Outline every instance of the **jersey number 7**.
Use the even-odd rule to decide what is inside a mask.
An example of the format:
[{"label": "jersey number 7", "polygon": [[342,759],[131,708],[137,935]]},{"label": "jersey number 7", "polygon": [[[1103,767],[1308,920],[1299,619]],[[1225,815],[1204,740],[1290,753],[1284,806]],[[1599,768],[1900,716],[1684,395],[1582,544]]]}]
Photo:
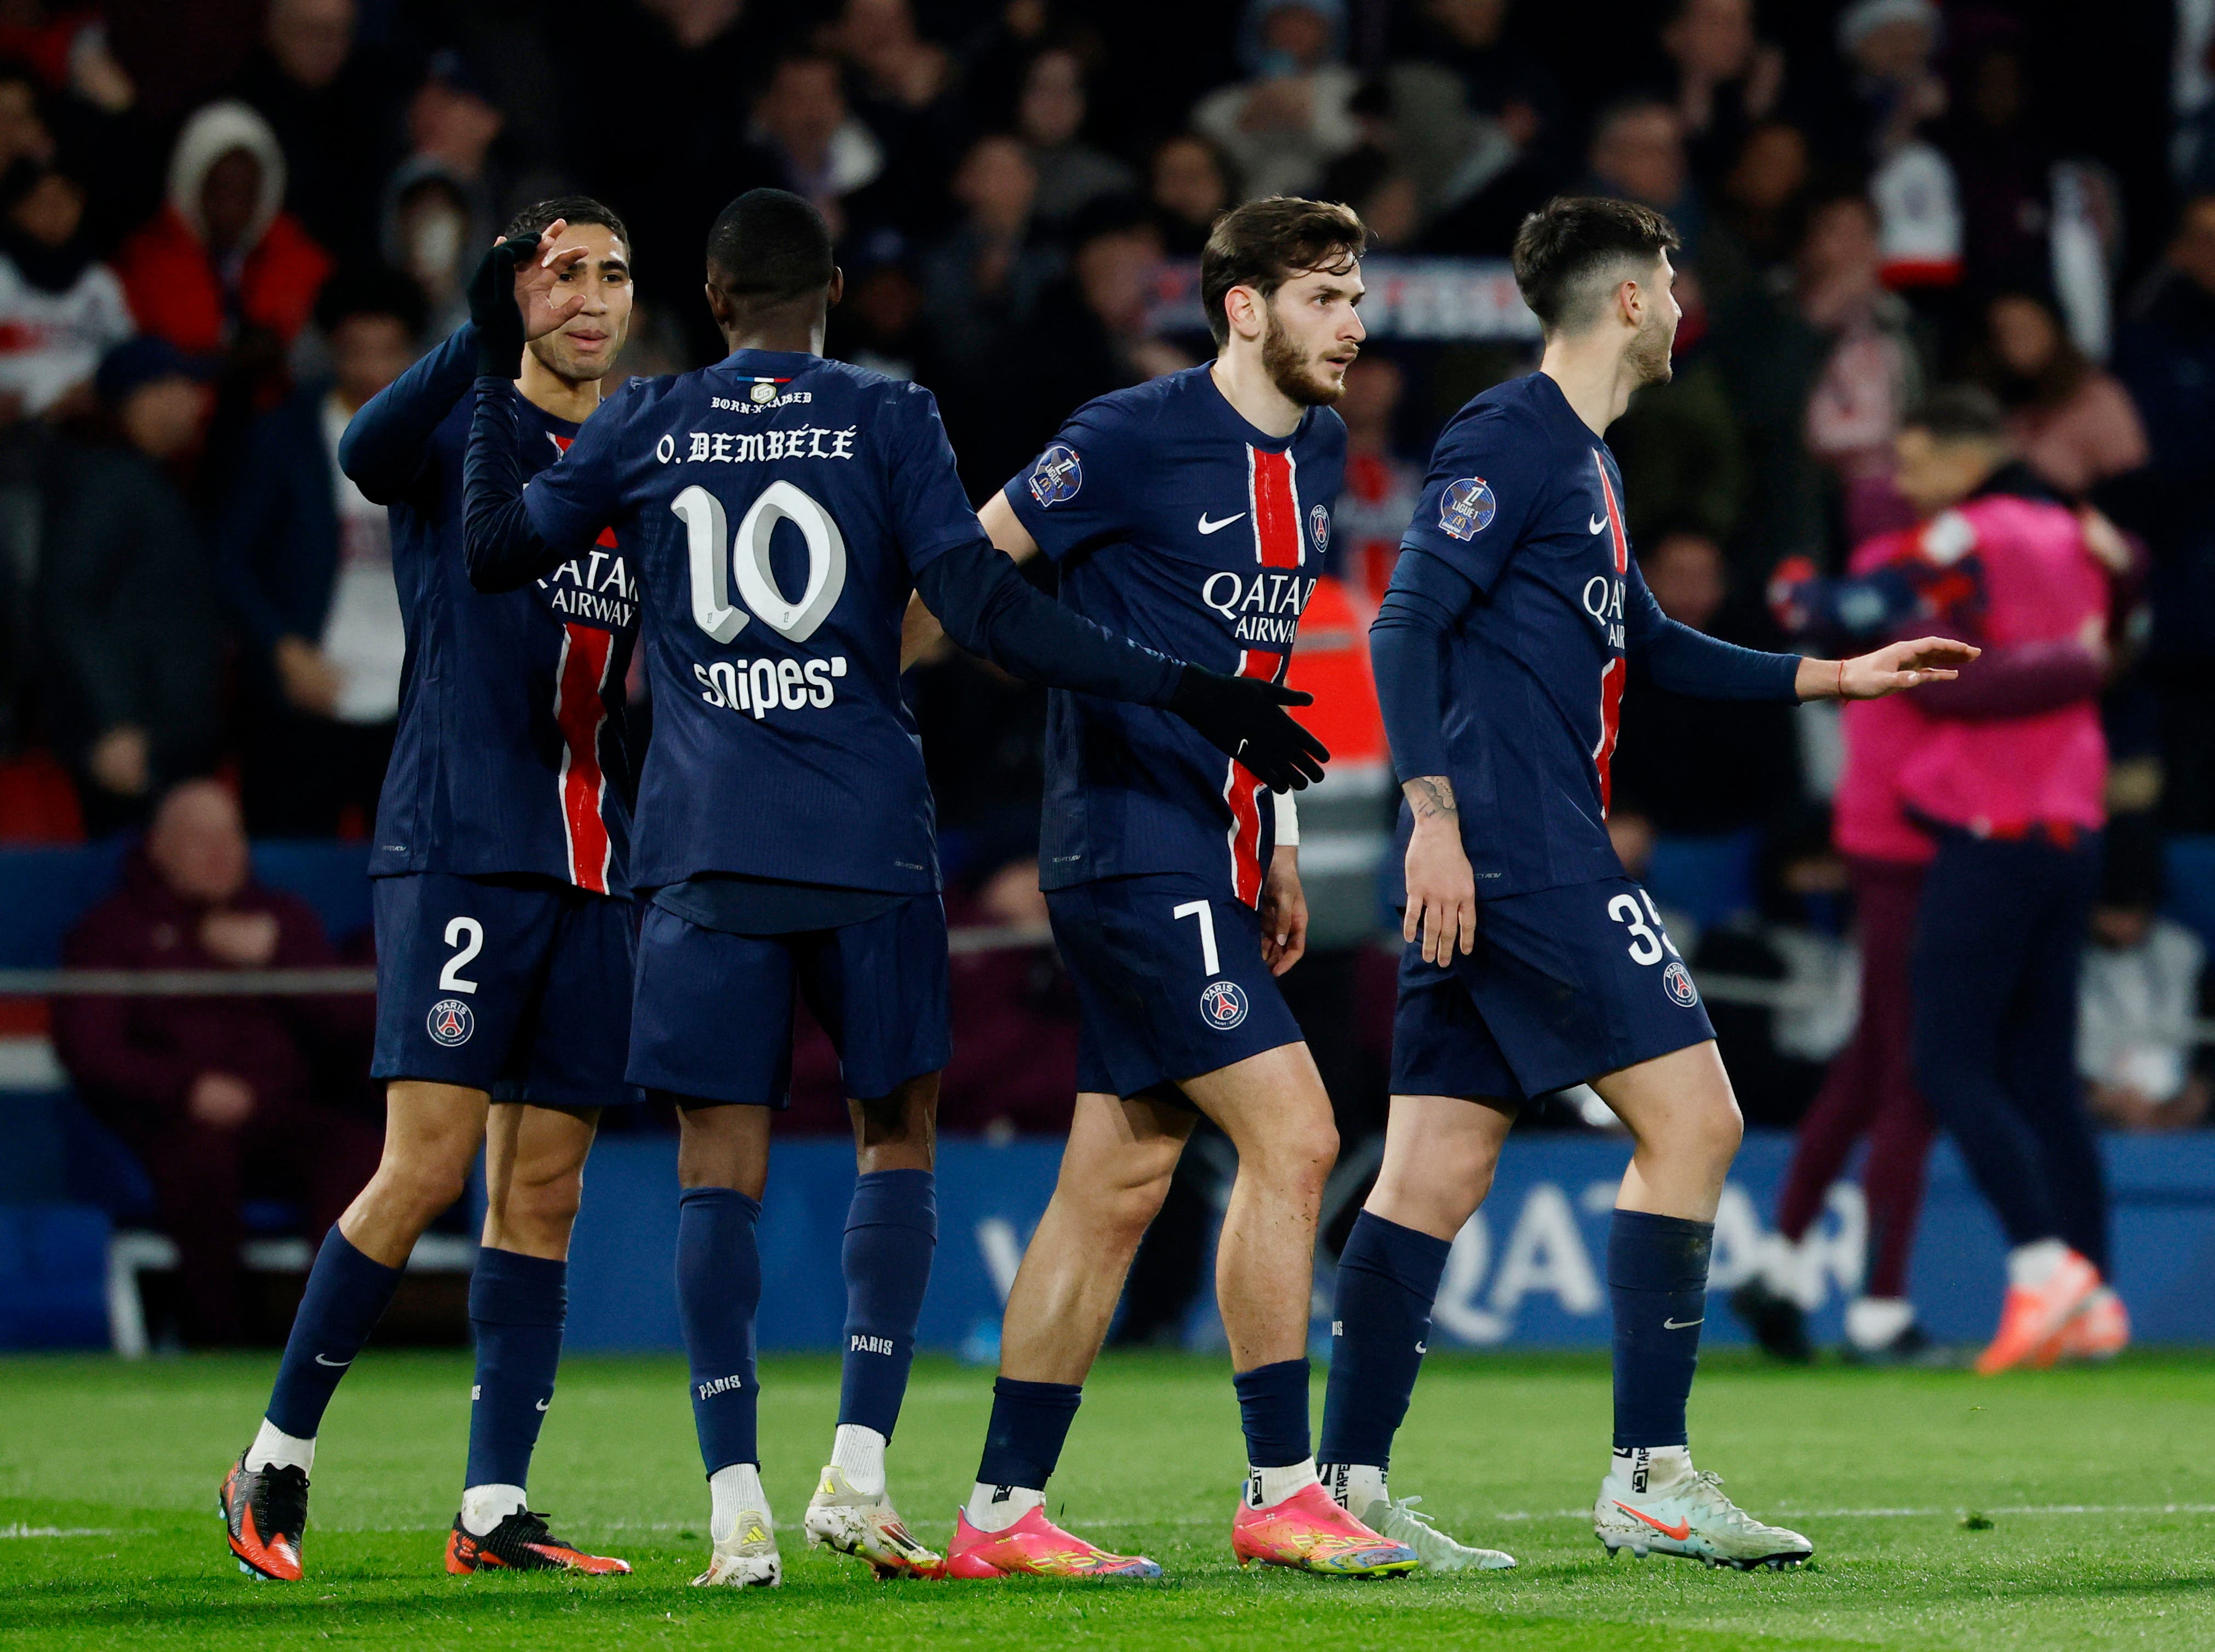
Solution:
[{"label": "jersey number 7", "polygon": [[[762,490],[731,537],[722,502],[705,488],[694,483],[679,493],[670,507],[687,529],[693,619],[701,629],[719,643],[730,643],[749,621],[749,613],[730,604],[729,580],[733,575],[747,609],[775,631],[794,643],[805,642],[829,615],[844,591],[848,560],[845,543],[835,521],[817,501],[789,482],[778,480]],[[788,601],[776,583],[770,557],[772,533],[779,520],[791,521],[802,533],[808,553],[808,579],[799,602]]]}]

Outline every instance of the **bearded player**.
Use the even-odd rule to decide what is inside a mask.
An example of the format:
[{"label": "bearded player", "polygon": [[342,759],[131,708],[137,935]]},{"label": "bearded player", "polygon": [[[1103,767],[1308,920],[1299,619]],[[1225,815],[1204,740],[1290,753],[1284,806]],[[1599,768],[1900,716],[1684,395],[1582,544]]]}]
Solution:
[{"label": "bearded player", "polygon": [[1739,1568],[1799,1564],[1813,1551],[1806,1537],[1752,1520],[1690,1461],[1686,1426],[1718,1201],[1742,1131],[1739,1113],[1696,986],[1647,894],[1625,875],[1604,827],[1626,657],[1635,654],[1663,688],[1711,698],[1870,699],[1953,675],[1975,648],[1927,637],[1840,662],[1758,653],[1718,642],[1664,617],[1628,553],[1620,474],[1602,436],[1640,385],[1667,380],[1678,311],[1671,291],[1676,232],[1658,213],[1623,201],[1562,198],[1525,221],[1514,247],[1515,277],[1546,341],[1540,370],[1476,396],[1445,430],[1371,640],[1380,701],[1402,791],[1406,896],[1390,1121],[1380,1177],[1341,1254],[1322,1448],[1326,1481],[1347,1509],[1383,1519],[1390,1446],[1413,1390],[1451,1241],[1485,1195],[1508,1127],[1528,1097],[1588,1081],[1629,1130],[1635,1148],[1617,1201],[1607,1256],[1614,1327],[1614,1451],[1595,1506],[1595,1533],[1609,1550],[1684,1555]]},{"label": "bearded player", "polygon": [[[1337,1146],[1328,1096],[1274,981],[1304,950],[1306,918],[1290,802],[1157,709],[1058,691],[1051,702],[1040,868],[1056,937],[1081,1002],[1078,1096],[1056,1190],[1025,1255],[1006,1308],[1001,1369],[982,1463],[947,1557],[952,1575],[1157,1576],[1153,1561],[1104,1552],[1049,1520],[1043,1498],[1137,1249],[1199,1117],[1218,1122],[1236,1146],[1239,1164],[1218,1250],[1218,1286],[1251,1467],[1231,1536],[1238,1557],[1344,1576],[1409,1570],[1417,1557],[1351,1518],[1322,1493],[1310,1452],[1306,1342],[1317,1210]],[[979,513],[996,545],[1019,558],[1043,552],[1060,565],[1062,602],[1102,625],[1171,654],[1272,683],[1282,680],[1341,490],[1347,437],[1333,403],[1360,344],[1362,224],[1346,207],[1280,197],[1243,205],[1218,223],[1201,256],[1201,292],[1219,354],[1212,363],[1102,397],[1077,410],[1045,452]]]},{"label": "bearded player", "polygon": [[[630,1569],[555,1538],[525,1502],[526,1471],[554,1388],[566,1314],[567,1247],[600,1108],[633,1098],[625,1081],[632,956],[623,683],[637,629],[635,593],[622,550],[608,538],[527,588],[490,596],[472,589],[464,562],[462,481],[472,387],[487,341],[466,325],[359,411],[339,446],[348,482],[391,511],[393,559],[408,636],[399,728],[380,803],[371,861],[379,982],[374,1075],[387,1081],[385,1140],[378,1171],[323,1241],[296,1316],[264,1422],[220,1490],[230,1546],[242,1569],[265,1579],[298,1581],[316,1438],[326,1406],[390,1301],[413,1246],[433,1219],[461,1196],[480,1146],[486,1150],[487,1213],[469,1300],[476,1353],[465,1491],[447,1544],[447,1569],[563,1569],[605,1575]],[[519,390],[532,471],[554,463],[594,410],[626,337],[632,306],[628,231],[604,204],[572,196],[525,209],[500,240],[537,255],[503,264],[526,324],[482,365]]]}]

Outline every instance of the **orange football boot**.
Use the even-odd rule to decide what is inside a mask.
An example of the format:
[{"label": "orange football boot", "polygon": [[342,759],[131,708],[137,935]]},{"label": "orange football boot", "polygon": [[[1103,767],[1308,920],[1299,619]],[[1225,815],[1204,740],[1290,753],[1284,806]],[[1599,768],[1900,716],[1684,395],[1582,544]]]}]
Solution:
[{"label": "orange football boot", "polygon": [[2100,1274],[2083,1255],[2070,1250],[2043,1285],[2029,1288],[2010,1286],[2006,1293],[2000,1325],[1993,1340],[1974,1362],[1978,1374],[1991,1375],[2031,1360],[2049,1342],[2059,1336],[2101,1287]]},{"label": "orange football boot", "polygon": [[299,1581],[304,1576],[301,1547],[307,1511],[309,1481],[305,1471],[295,1466],[273,1465],[261,1471],[248,1469],[243,1452],[218,1487],[218,1512],[225,1522],[230,1547],[242,1572],[261,1581]]},{"label": "orange football boot", "polygon": [[1359,1577],[1399,1575],[1415,1569],[1420,1561],[1414,1550],[1378,1535],[1335,1502],[1320,1484],[1311,1483],[1279,1502],[1262,1508],[1251,1508],[1242,1499],[1233,1522],[1232,1547],[1242,1566],[1258,1561],[1327,1575]]},{"label": "orange football boot", "polygon": [[996,1532],[981,1532],[967,1520],[965,1509],[958,1514],[955,1531],[946,1556],[943,1575],[952,1579],[982,1580],[1019,1575],[1070,1578],[1151,1579],[1162,1576],[1160,1565],[1147,1557],[1112,1554],[1052,1524],[1040,1507],[1034,1507],[1012,1526]]},{"label": "orange football boot", "polygon": [[445,1570],[463,1576],[482,1569],[564,1570],[591,1575],[624,1575],[632,1569],[623,1559],[592,1555],[552,1536],[543,1514],[525,1509],[510,1513],[488,1533],[482,1537],[468,1532],[457,1514],[445,1550]]}]

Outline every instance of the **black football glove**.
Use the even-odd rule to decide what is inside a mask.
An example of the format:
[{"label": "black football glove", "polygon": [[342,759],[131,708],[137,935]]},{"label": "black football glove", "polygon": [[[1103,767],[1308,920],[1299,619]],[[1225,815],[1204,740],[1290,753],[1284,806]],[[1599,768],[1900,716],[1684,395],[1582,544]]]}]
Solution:
[{"label": "black football glove", "polygon": [[512,380],[518,376],[523,353],[526,344],[524,314],[514,295],[515,275],[522,262],[537,251],[536,237],[513,237],[488,248],[469,283],[468,293],[470,317],[477,330],[477,369],[479,375]]},{"label": "black football glove", "polygon": [[1187,722],[1212,745],[1242,765],[1273,791],[1298,790],[1321,778],[1330,753],[1313,734],[1285,713],[1285,706],[1312,704],[1313,696],[1256,679],[1229,676],[1187,662],[1173,690],[1167,709]]}]

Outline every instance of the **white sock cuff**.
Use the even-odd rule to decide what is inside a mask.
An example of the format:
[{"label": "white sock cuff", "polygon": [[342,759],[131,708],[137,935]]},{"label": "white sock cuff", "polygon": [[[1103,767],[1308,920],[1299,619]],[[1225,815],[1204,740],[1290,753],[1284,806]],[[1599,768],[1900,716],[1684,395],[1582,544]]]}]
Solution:
[{"label": "white sock cuff", "polygon": [[758,1464],[744,1463],[727,1465],[708,1477],[711,1495],[711,1541],[721,1544],[731,1540],[736,1534],[739,1515],[750,1511],[760,1514],[774,1531],[769,1504],[760,1482]]},{"label": "white sock cuff", "polygon": [[970,1498],[963,1511],[969,1524],[979,1531],[990,1533],[1003,1531],[1020,1521],[1032,1508],[1042,1507],[1044,1502],[1043,1489],[991,1485],[980,1482],[975,1483]]},{"label": "white sock cuff", "polygon": [[246,1454],[245,1467],[256,1472],[274,1465],[297,1467],[305,1473],[311,1473],[316,1445],[314,1437],[300,1438],[285,1434],[265,1417]]},{"label": "white sock cuff", "polygon": [[1317,1476],[1327,1493],[1342,1508],[1360,1519],[1376,1502],[1390,1500],[1386,1469],[1375,1465],[1352,1464],[1319,1464]]},{"label": "white sock cuff", "polygon": [[465,1530],[480,1538],[489,1534],[507,1515],[525,1510],[528,1499],[524,1487],[503,1483],[489,1483],[465,1489],[461,1502],[461,1519]]},{"label": "white sock cuff", "polygon": [[2009,1283],[2017,1289],[2034,1290],[2045,1285],[2070,1256],[2069,1246],[2062,1240],[2057,1237],[2040,1240],[2012,1248],[2008,1256]]},{"label": "white sock cuff", "polygon": [[886,1483],[885,1454],[888,1442],[884,1435],[862,1425],[841,1423],[836,1428],[831,1463],[843,1472],[856,1490],[867,1495],[881,1495]]},{"label": "white sock cuff", "polygon": [[1272,1508],[1310,1485],[1319,1483],[1315,1460],[1311,1456],[1295,1465],[1269,1467],[1250,1466],[1248,1481],[1248,1501],[1251,1508]]}]

